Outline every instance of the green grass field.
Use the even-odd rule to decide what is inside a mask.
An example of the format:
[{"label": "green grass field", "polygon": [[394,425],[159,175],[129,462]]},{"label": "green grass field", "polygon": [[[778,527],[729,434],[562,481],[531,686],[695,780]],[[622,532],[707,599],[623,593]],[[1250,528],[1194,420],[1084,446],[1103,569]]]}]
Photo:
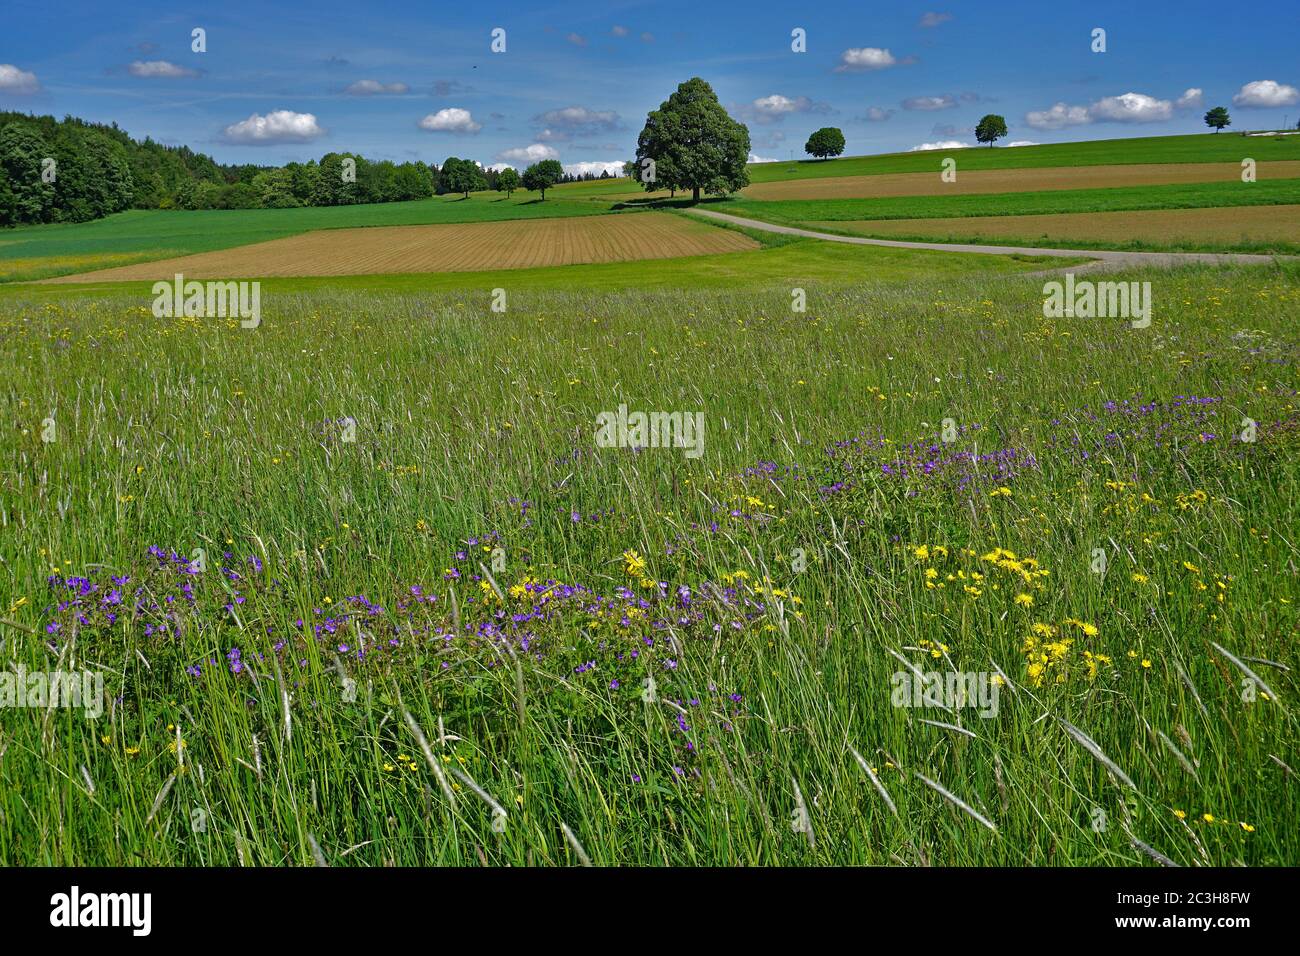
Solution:
[{"label": "green grass field", "polygon": [[719,211],[785,224],[819,221],[882,219],[908,219],[1099,212],[1156,209],[1179,209],[1291,204],[1300,202],[1300,178],[1252,183],[1212,183],[968,195],[888,197],[865,199],[810,200],[767,200],[729,199],[710,206]]},{"label": "green grass field", "polygon": [[[1144,137],[1013,147],[974,147],[949,152],[961,155],[961,167],[964,171],[1098,165],[1223,162],[1237,164],[1246,156],[1262,161],[1300,159],[1300,137],[1246,137],[1238,133],[1209,133],[1177,136]],[[911,152],[824,160],[808,159],[749,165],[750,179],[755,183],[797,179],[935,171],[938,157],[948,154],[934,151]]]},{"label": "green grass field", "polygon": [[[641,194],[628,179],[568,183],[551,189],[545,202],[522,190],[509,199],[495,193],[475,193],[467,200],[452,196],[403,203],[275,210],[187,211],[131,211],[88,223],[26,227],[0,232],[0,285],[221,249],[293,235],[315,229],[496,221],[506,219],[583,216],[635,210],[639,204],[625,205]],[[1252,184],[1249,191],[1224,183],[1035,192],[997,195],[929,196],[850,200],[725,200],[729,211],[775,222],[790,222],[1172,208],[1188,208],[1297,202],[1297,180],[1269,180]],[[963,151],[963,170],[1106,164],[1240,162],[1245,150],[1259,162],[1300,158],[1300,137],[1253,138],[1209,134]],[[749,169],[753,182],[934,170],[933,153],[909,153],[814,162],[752,164]],[[432,287],[447,288],[440,279]]]},{"label": "green grass field", "polygon": [[[763,248],[730,254],[510,271],[263,279],[259,327],[231,318],[155,317],[150,282],[48,285],[12,281],[243,244],[311,229],[610,213],[617,182],[557,187],[544,204],[486,196],[364,207],[218,213],[130,213],[97,223],[12,230],[0,242],[0,572],[0,861],[7,865],[1013,865],[1296,865],[1300,860],[1297,529],[1300,463],[1300,263],[1078,275],[1079,280],[1150,282],[1152,321],[1044,317],[1045,284],[1086,261],[864,247],[747,231]],[[1232,206],[1242,199],[1297,203],[1295,180],[961,197],[709,204],[758,219],[792,222]],[[963,167],[1192,161],[1295,158],[1296,142],[1211,135],[963,152]],[[680,447],[603,447],[595,425],[618,407],[702,417],[700,456]],[[102,714],[45,705],[4,675],[99,674],[107,700]],[[763,178],[932,169],[934,153],[752,167]],[[973,682],[977,706],[900,694],[914,673]]]},{"label": "green grass field", "polygon": [[[487,296],[494,287],[515,290],[583,290],[672,289],[688,283],[692,288],[778,288],[784,290],[808,284],[843,286],[857,284],[867,278],[874,282],[907,282],[921,272],[937,276],[962,276],[1032,272],[1087,260],[1084,254],[1077,260],[1029,256],[954,256],[934,252],[881,248],[864,248],[739,229],[764,243],[767,248],[746,252],[654,260],[493,271],[273,278],[260,280],[267,294],[336,289],[380,294],[458,291]],[[151,301],[152,282],[104,282],[69,285],[0,284],[0,300],[10,299],[55,302],[129,293],[142,303]]]},{"label": "green grass field", "polygon": [[[1154,865],[1153,852],[1184,865],[1293,864],[1300,858],[1295,588],[1300,277],[1294,266],[1131,273],[1153,285],[1153,324],[1141,330],[1115,319],[1044,319],[1042,277],[958,275],[808,289],[807,312],[792,312],[790,290],[513,288],[507,313],[465,292],[308,287],[268,290],[259,329],[222,319],[155,319],[137,289],[66,302],[13,289],[0,306],[0,415],[0,635],[10,666],[101,672],[111,704],[97,720],[71,709],[5,708],[0,766],[0,858],[9,864],[308,864],[450,864],[755,864]],[[620,405],[703,414],[704,452],[597,447],[594,419]],[[908,670],[997,675],[996,711],[895,706],[895,686]],[[752,256],[799,251],[794,242]]]}]

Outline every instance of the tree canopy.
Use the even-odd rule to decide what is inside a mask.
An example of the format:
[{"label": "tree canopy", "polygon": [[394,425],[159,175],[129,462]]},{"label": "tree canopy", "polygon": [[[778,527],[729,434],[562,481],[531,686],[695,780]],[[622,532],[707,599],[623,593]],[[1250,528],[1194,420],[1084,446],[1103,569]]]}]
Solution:
[{"label": "tree canopy", "polygon": [[496,190],[506,192],[508,199],[513,191],[520,188],[521,180],[518,173],[513,168],[507,167],[498,172],[496,179]]},{"label": "tree canopy", "polygon": [[548,159],[530,165],[525,171],[522,178],[522,184],[526,189],[539,191],[544,202],[546,189],[562,181],[564,174],[563,168],[558,160]]},{"label": "tree canopy", "polygon": [[824,127],[811,134],[804,148],[805,152],[817,158],[822,159],[841,155],[845,148],[846,142],[841,129],[830,127]]},{"label": "tree canopy", "polygon": [[[750,148],[749,132],[746,126],[730,117],[707,82],[697,77],[682,83],[658,109],[650,112],[639,136],[635,164],[645,189],[690,189],[694,200],[698,201],[702,192],[714,195],[726,195],[750,184],[746,166]],[[653,169],[653,178],[642,178],[641,171]]]},{"label": "tree canopy", "polygon": [[1209,127],[1214,128],[1216,133],[1225,127],[1231,125],[1230,115],[1225,107],[1219,106],[1213,108],[1206,112],[1204,119],[1205,124]]},{"label": "tree canopy", "polygon": [[978,122],[975,132],[977,142],[987,143],[992,147],[997,139],[1005,137],[1008,131],[1005,118],[997,114],[987,114]]}]

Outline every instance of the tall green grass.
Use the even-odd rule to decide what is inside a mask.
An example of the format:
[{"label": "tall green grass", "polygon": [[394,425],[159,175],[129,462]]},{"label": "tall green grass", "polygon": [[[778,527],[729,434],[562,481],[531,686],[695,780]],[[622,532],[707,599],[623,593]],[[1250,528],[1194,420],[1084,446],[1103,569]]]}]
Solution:
[{"label": "tall green grass", "polygon": [[[312,864],[382,864],[543,865],[594,864],[1156,864],[1139,843],[1181,864],[1296,864],[1300,851],[1296,708],[1297,272],[1194,269],[1126,275],[1153,283],[1154,322],[1042,318],[1042,278],[959,276],[808,290],[807,312],[792,312],[790,290],[511,290],[505,314],[467,290],[378,296],[350,290],[265,293],[261,328],[215,319],[155,319],[138,293],[65,301],[9,296],[0,307],[0,421],[0,653],[7,668],[102,668],[114,703],[97,722],[74,711],[0,708],[0,860],[7,864]],[[209,557],[166,635],[158,612],[122,610],[118,625],[86,628],[56,609],[66,576],[123,577],[161,602],[181,578],[144,553],[152,545]],[[899,658],[925,670],[1005,672],[997,716],[891,705]],[[704,412],[706,453],[595,448],[594,417],[618,407]],[[635,608],[658,593],[688,587],[699,622],[653,628]],[[1073,641],[1036,686],[1025,646],[1036,622]],[[550,604],[548,620],[511,621],[541,599],[525,580],[585,586],[589,596]],[[971,455],[928,476],[886,474],[915,440],[923,457]],[[296,639],[295,622],[344,617],[354,615],[330,640]],[[1275,694],[1248,693],[1238,663],[1259,674]],[[414,585],[437,600],[399,614]],[[1244,416],[1259,422],[1256,442],[1236,440]],[[57,422],[56,441],[41,442],[43,419]],[[474,636],[490,620],[505,639]],[[385,608],[368,617],[354,595]]]}]

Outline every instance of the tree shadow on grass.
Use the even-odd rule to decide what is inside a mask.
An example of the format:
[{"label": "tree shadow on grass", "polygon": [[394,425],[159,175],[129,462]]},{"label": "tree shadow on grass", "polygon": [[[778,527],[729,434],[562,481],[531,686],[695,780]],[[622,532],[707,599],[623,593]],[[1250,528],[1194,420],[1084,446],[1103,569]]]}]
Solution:
[{"label": "tree shadow on grass", "polygon": [[616,202],[611,206],[611,210],[648,209],[684,209],[728,202],[726,197],[702,197],[698,204],[688,195],[683,197],[667,198],[647,198]]}]

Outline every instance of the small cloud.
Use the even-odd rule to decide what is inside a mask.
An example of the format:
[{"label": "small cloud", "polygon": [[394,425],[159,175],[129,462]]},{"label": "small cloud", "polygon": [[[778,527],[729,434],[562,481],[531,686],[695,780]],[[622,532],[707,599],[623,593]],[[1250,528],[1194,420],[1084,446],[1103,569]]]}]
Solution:
[{"label": "small cloud", "polygon": [[[1270,80],[1251,81],[1243,86],[1233,98],[1233,104],[1240,107],[1256,107],[1263,108],[1294,105],[1300,98],[1300,92],[1296,87]],[[0,72],[5,68],[0,67]]]},{"label": "small cloud", "polygon": [[854,118],[858,121],[877,122],[886,121],[895,114],[896,110],[873,106],[868,108],[863,116]]},{"label": "small cloud", "polygon": [[548,159],[559,159],[559,152],[552,147],[541,143],[533,143],[526,147],[507,149],[498,153],[495,158],[498,162],[514,161],[525,165]]},{"label": "small cloud", "polygon": [[1006,147],[1016,147],[1025,146],[1040,145],[1037,142],[1024,140],[1017,140],[1005,144]]},{"label": "small cloud", "polygon": [[772,163],[779,162],[778,158],[770,157],[763,157],[751,152],[749,154],[747,162],[753,164]]},{"label": "small cloud", "polygon": [[515,167],[508,163],[502,162],[497,162],[482,168],[491,171],[500,172],[506,169],[515,169]]},{"label": "small cloud", "polygon": [[1199,88],[1189,88],[1175,101],[1174,105],[1176,109],[1199,109],[1203,104],[1203,90]]},{"label": "small cloud", "polygon": [[355,82],[346,87],[343,92],[348,95],[361,96],[384,95],[399,95],[409,92],[408,85],[400,82],[385,84],[379,81],[370,79],[363,79]]},{"label": "small cloud", "polygon": [[942,150],[971,148],[970,144],[955,140],[947,140],[932,143],[928,142],[911,147],[909,151],[919,151]]},{"label": "small cloud", "polygon": [[134,53],[147,56],[157,52],[159,48],[158,44],[147,41],[143,41],[128,48],[128,52]]},{"label": "small cloud", "polygon": [[223,132],[224,139],[230,143],[246,145],[265,145],[308,142],[321,137],[326,131],[318,125],[316,117],[309,113],[299,113],[287,110],[275,110],[263,116],[255,113],[245,120],[227,126]]},{"label": "small cloud", "polygon": [[653,34],[648,32],[641,32],[640,37],[641,41],[645,43],[652,43],[656,40]]},{"label": "small cloud", "polygon": [[948,21],[952,20],[952,14],[944,12],[925,12],[917,23],[919,27],[928,29],[936,27]]},{"label": "small cloud", "polygon": [[623,176],[623,161],[585,161],[583,162],[563,164],[564,171],[570,175],[579,176],[590,173],[598,175],[603,172],[607,172],[612,176]]},{"label": "small cloud", "polygon": [[623,128],[617,112],[593,110],[583,106],[571,106],[565,108],[547,111],[534,117],[533,122],[556,131],[562,131],[578,135],[592,135],[602,132],[614,131]]},{"label": "small cloud", "polygon": [[29,94],[37,92],[41,89],[40,85],[35,74],[31,72],[22,70],[11,64],[0,64],[0,92],[19,94]]},{"label": "small cloud", "polygon": [[618,37],[625,37],[629,35],[629,31],[627,27],[619,25],[614,25],[611,30],[611,35]]},{"label": "small cloud", "polygon": [[936,111],[957,107],[957,100],[948,94],[941,96],[923,96],[904,99],[901,104],[905,110],[916,111]]},{"label": "small cloud", "polygon": [[419,127],[427,131],[436,132],[477,133],[482,126],[474,120],[470,111],[460,108],[444,108],[432,114],[427,115],[418,122]]},{"label": "small cloud", "polygon": [[572,134],[564,131],[553,130],[549,128],[545,128],[538,132],[536,138],[540,142],[569,142],[572,138]]},{"label": "small cloud", "polygon": [[138,60],[131,63],[127,68],[130,75],[143,78],[180,78],[195,77],[199,75],[198,71],[163,60],[143,61]]},{"label": "small cloud", "polygon": [[585,37],[573,32],[566,35],[566,40],[570,43],[577,46],[584,47],[587,45],[587,41]]},{"label": "small cloud", "polygon": [[505,114],[497,112],[493,112],[488,115],[491,120],[498,121],[504,120],[506,118]]},{"label": "small cloud", "polygon": [[1144,94],[1130,92],[1117,96],[1103,98],[1093,103],[1089,110],[1090,117],[1096,121],[1132,122],[1139,123],[1165,121],[1172,117],[1173,105],[1170,101],[1157,99]]},{"label": "small cloud", "polygon": [[867,70],[878,70],[894,66],[899,62],[888,49],[868,47],[862,48],[851,48],[842,52],[839,65],[835,68],[835,72],[849,72]]},{"label": "small cloud", "polygon": [[815,114],[828,114],[834,112],[828,103],[816,102],[805,96],[789,97],[778,94],[773,94],[768,96],[759,98],[735,108],[735,112],[745,119],[760,123],[767,123],[780,121],[787,115],[802,113]]},{"label": "small cloud", "polygon": [[1082,125],[1092,122],[1087,107],[1067,105],[1063,102],[1058,102],[1046,110],[1028,112],[1025,117],[1026,124],[1032,128],[1043,130],[1056,130],[1071,126]]},{"label": "small cloud", "polygon": [[955,137],[958,133],[957,128],[951,124],[935,124],[932,128],[932,135],[939,137]]},{"label": "small cloud", "polygon": [[325,67],[332,69],[338,69],[350,67],[350,61],[336,55],[332,55],[324,61]]}]

